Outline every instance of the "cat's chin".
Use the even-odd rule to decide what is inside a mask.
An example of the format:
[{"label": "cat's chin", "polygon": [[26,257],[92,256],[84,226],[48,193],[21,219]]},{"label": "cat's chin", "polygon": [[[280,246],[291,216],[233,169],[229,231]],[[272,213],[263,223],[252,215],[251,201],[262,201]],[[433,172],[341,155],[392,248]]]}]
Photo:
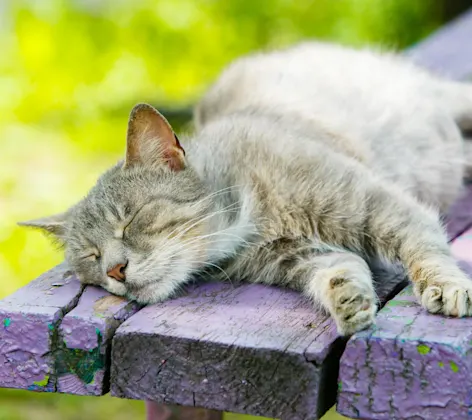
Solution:
[{"label": "cat's chin", "polygon": [[126,286],[122,283],[108,277],[105,284],[100,285],[106,290],[112,294],[119,296],[125,297],[127,295],[127,291]]},{"label": "cat's chin", "polygon": [[132,293],[127,292],[126,297],[129,301],[134,301],[141,305],[149,305],[161,302],[166,300],[173,295],[170,293],[163,293],[157,289],[155,285],[150,285],[140,289],[139,291],[135,291]]},{"label": "cat's chin", "polygon": [[126,293],[126,298],[132,301],[134,301],[142,305],[148,305],[164,301],[175,296],[187,282],[185,281],[172,281],[168,279],[165,281],[157,281],[138,287],[129,287]]}]

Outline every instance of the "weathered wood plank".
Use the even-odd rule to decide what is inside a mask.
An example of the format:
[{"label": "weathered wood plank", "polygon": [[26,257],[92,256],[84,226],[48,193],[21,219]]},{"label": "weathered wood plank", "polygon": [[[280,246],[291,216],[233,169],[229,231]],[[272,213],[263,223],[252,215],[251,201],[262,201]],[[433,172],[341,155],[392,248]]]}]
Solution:
[{"label": "weathered wood plank", "polygon": [[[451,419],[464,419],[472,416],[472,325],[472,318],[457,319],[430,315],[418,305],[410,286],[386,304],[379,314],[376,327],[364,332],[356,334],[348,343],[341,360],[339,383],[338,411],[348,417],[380,420],[420,418],[424,420]],[[455,240],[452,245],[453,253],[467,272],[472,276],[472,228]]]},{"label": "weathered wood plank", "polygon": [[[252,285],[247,285],[234,289],[229,285],[209,285],[194,288],[189,296],[165,303],[146,308],[123,324],[115,337],[112,358],[112,394],[116,396],[204,407],[281,418],[318,418],[334,401],[338,361],[344,347],[344,340],[339,338],[330,320],[318,313],[298,295],[292,292]],[[446,217],[450,237],[455,237],[472,223],[471,212],[466,212],[472,198],[470,187]],[[401,276],[398,271],[396,279],[388,278],[389,274],[375,267],[375,272],[384,289],[377,288],[379,295],[385,298],[395,287]]]},{"label": "weathered wood plank", "polygon": [[111,295],[104,290],[92,287],[83,287],[65,264],[61,264],[38,278],[0,302],[0,318],[4,324],[0,332],[0,387],[6,387],[26,389],[37,391],[60,392],[83,395],[101,395],[109,391],[109,359],[111,340],[115,330],[126,318],[137,310],[137,305]]},{"label": "weathered wood plank", "polygon": [[407,53],[415,62],[437,73],[450,78],[457,79],[463,79],[472,74],[472,9],[471,9],[429,37],[412,48]]},{"label": "weathered wood plank", "polygon": [[140,308],[136,303],[128,302],[124,299],[110,294],[102,289],[90,286],[84,291],[76,307],[69,312],[63,319],[60,325],[58,347],[55,354],[56,360],[57,392],[82,395],[102,395],[109,391],[109,361],[111,341],[117,327],[126,319]]},{"label": "weathered wood plank", "polygon": [[75,306],[82,292],[82,287],[69,270],[65,264],[61,264],[41,276],[13,294],[0,302],[0,318],[4,326],[0,329],[0,387],[8,387],[50,392],[56,390],[57,377],[55,371],[55,363],[54,352],[56,344],[57,329],[65,313]]},{"label": "weathered wood plank", "polygon": [[[292,420],[320,418],[334,403],[336,391],[337,363],[344,344],[329,316],[316,312],[311,304],[296,292],[257,285],[244,285],[236,288],[229,284],[205,284],[193,288],[187,296],[145,308],[124,322],[115,335],[112,348],[112,371],[111,392],[114,396],[251,414]],[[384,298],[405,277],[398,272],[379,294]]]}]

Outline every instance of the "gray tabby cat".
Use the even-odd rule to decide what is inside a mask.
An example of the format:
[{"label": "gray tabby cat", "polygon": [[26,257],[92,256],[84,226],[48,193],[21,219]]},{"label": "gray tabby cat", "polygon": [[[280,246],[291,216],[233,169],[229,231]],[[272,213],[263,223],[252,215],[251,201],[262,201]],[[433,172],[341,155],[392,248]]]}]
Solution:
[{"label": "gray tabby cat", "polygon": [[85,198],[63,214],[24,223],[45,229],[65,244],[66,259],[83,283],[102,286],[112,293],[146,304],[169,298],[190,279],[211,267],[222,271],[222,276],[269,284],[277,284],[298,290],[330,312],[342,334],[350,334],[373,324],[377,305],[368,259],[374,257],[401,262],[410,277],[419,301],[429,312],[461,317],[472,315],[472,284],[452,258],[437,212],[445,211],[458,195],[467,166],[464,157],[470,147],[460,132],[472,128],[472,86],[437,79],[396,56],[317,43],[306,43],[281,51],[258,54],[239,59],[227,68],[196,109],[197,132],[187,142],[186,154],[166,119],[150,106],[142,103],[132,110],[129,122],[125,160],[103,174]]}]

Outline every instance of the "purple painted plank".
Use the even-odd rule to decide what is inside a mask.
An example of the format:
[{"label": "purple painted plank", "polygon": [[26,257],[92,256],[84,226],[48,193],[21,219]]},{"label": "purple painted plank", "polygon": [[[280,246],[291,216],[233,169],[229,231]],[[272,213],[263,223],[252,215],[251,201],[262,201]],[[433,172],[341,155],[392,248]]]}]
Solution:
[{"label": "purple painted plank", "polygon": [[0,302],[0,316],[4,326],[0,330],[0,387],[8,387],[51,392],[64,392],[83,395],[101,395],[108,392],[109,378],[109,357],[111,341],[115,330],[126,318],[137,310],[137,305],[111,295],[104,290],[93,287],[83,287],[65,264],[61,264],[38,278]]},{"label": "purple painted plank", "polygon": [[411,49],[407,53],[415,62],[441,75],[455,79],[463,79],[472,74],[472,9],[464,14]]},{"label": "purple painted plank", "polygon": [[65,316],[59,328],[60,348],[56,355],[58,373],[57,392],[82,395],[101,395],[108,392],[109,382],[109,354],[112,337],[116,329],[122,322],[139,309],[137,304],[129,302],[122,298],[112,295],[100,288],[89,286],[84,291],[76,307]]},{"label": "purple painted plank", "polygon": [[0,317],[3,325],[0,331],[0,387],[20,388],[41,391],[55,391],[57,380],[55,372],[55,360],[53,354],[57,329],[64,314],[76,304],[83,288],[64,263],[47,272],[18,291],[0,302]]},{"label": "purple painted plank", "polygon": [[[384,306],[377,317],[377,327],[355,335],[348,343],[341,360],[339,383],[338,412],[350,417],[375,420],[420,418],[424,420],[449,419],[463,419],[472,417],[472,335],[472,318],[457,319],[431,315],[421,308],[415,299],[410,286]],[[461,262],[464,269],[472,275],[472,228],[452,243],[452,252]]]},{"label": "purple painted plank", "polygon": [[[334,403],[338,360],[344,344],[331,320],[326,315],[316,312],[312,305],[296,292],[259,285],[245,285],[235,288],[228,284],[212,283],[193,288],[187,296],[145,308],[124,322],[115,335],[112,348],[112,376],[111,391],[114,396],[251,414],[286,419],[318,419]],[[403,277],[394,276],[389,287],[379,292],[383,296],[394,288]]]}]

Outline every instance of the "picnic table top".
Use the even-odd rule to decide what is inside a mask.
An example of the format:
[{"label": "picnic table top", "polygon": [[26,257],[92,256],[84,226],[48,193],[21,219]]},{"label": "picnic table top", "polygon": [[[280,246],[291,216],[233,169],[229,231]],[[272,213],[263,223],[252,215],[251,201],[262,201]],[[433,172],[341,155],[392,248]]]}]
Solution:
[{"label": "picnic table top", "polygon": [[[394,276],[378,290],[381,300],[387,303],[377,316],[377,326],[357,334],[348,340],[339,336],[331,319],[313,309],[312,305],[296,292],[260,285],[243,285],[236,288],[229,284],[214,283],[192,286],[186,296],[143,308],[92,286],[83,287],[65,264],[61,264],[0,302],[0,387],[6,387],[84,395],[101,395],[110,391],[113,396],[288,419],[319,419],[338,400],[338,411],[353,418],[373,419],[442,418],[465,418],[472,413],[472,319],[451,319],[427,314],[415,301],[401,274]],[[472,74],[472,10],[408,52],[419,63],[454,78],[462,78]],[[446,218],[454,254],[472,275],[472,186],[468,188]]]}]

